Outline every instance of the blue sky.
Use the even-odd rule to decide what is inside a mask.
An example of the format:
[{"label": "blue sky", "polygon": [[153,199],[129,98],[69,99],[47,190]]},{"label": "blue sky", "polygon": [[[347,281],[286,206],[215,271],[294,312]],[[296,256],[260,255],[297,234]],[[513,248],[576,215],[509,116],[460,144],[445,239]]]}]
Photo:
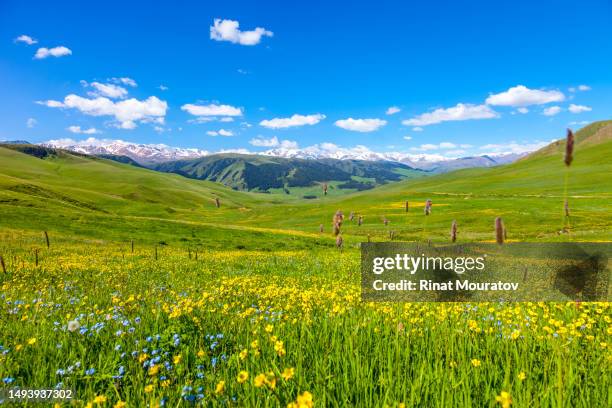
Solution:
[{"label": "blue sky", "polygon": [[[281,146],[292,148],[330,143],[347,148],[362,145],[372,150],[456,156],[497,151],[519,151],[563,136],[565,127],[579,128],[583,122],[611,118],[612,6],[608,0],[568,1],[364,2],[240,2],[152,2],[147,7],[129,2],[26,2],[6,1],[0,2],[0,140],[24,139],[33,142],[67,138],[78,140],[90,137],[215,150],[244,148],[254,152]],[[395,107],[400,111],[387,115],[388,108]]]}]

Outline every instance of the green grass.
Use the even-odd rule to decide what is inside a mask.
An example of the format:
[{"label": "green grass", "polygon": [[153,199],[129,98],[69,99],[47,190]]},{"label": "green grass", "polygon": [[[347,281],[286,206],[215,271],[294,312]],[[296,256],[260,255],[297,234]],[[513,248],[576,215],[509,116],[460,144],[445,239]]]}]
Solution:
[{"label": "green grass", "polygon": [[[562,162],[562,143],[506,167],[467,170],[386,185],[369,191],[310,200],[285,199],[277,195],[237,192],[213,183],[67,154],[43,160],[0,147],[0,252],[8,272],[0,276],[0,379],[11,378],[19,386],[52,387],[60,383],[76,390],[79,407],[104,394],[107,407],[124,400],[130,406],[154,405],[165,397],[169,406],[187,406],[182,390],[189,385],[186,395],[201,395],[207,406],[286,406],[305,391],[312,392],[316,406],[467,406],[494,407],[502,390],[512,394],[514,406],[571,407],[611,406],[610,303],[430,304],[361,303],[358,242],[387,240],[392,229],[397,240],[447,242],[452,219],[459,223],[459,242],[493,240],[493,219],[502,216],[511,241],[610,241],[612,146],[607,128],[595,124],[577,135],[575,160],[568,172]],[[364,225],[346,221],[342,229],[346,244],[344,251],[335,250],[330,220],[337,209],[364,215]],[[566,222],[562,215],[566,176],[571,215],[571,233],[560,233]],[[143,364],[159,355],[159,372],[152,375]],[[68,332],[67,323],[76,319],[88,332]],[[433,199],[432,215],[423,216],[424,200]],[[287,381],[280,377],[285,368],[295,368],[295,376]],[[268,383],[258,388],[252,379],[262,372]],[[245,385],[235,379],[242,369],[250,375]],[[49,231],[52,246],[47,250],[42,231]],[[226,381],[223,393],[214,393],[219,381]],[[221,199],[221,209],[214,206],[214,197]],[[391,220],[386,228],[380,218]]]}]

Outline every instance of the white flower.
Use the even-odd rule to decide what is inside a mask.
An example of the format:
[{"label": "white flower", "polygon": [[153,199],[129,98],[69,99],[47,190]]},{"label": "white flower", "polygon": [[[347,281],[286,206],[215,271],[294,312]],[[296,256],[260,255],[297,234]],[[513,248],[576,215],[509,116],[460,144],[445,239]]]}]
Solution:
[{"label": "white flower", "polygon": [[73,332],[79,329],[80,327],[80,325],[78,321],[77,320],[73,320],[68,322],[68,330],[71,332]]}]

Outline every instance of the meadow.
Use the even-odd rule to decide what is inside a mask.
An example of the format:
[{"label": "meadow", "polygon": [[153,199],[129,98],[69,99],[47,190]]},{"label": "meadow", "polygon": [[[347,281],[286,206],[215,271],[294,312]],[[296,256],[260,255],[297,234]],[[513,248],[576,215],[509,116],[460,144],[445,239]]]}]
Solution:
[{"label": "meadow", "polygon": [[[59,406],[209,406],[325,407],[329,406],[426,407],[606,407],[611,405],[612,315],[609,303],[369,303],[360,301],[359,242],[391,240],[448,243],[451,221],[458,220],[458,242],[494,242],[494,218],[503,217],[510,241],[610,241],[610,138],[593,142],[594,136],[601,137],[600,127],[579,133],[575,161],[569,170],[562,165],[562,144],[506,167],[475,169],[386,185],[369,191],[301,203],[250,193],[239,193],[211,183],[65,154],[45,161],[0,147],[0,251],[5,269],[0,278],[0,378],[5,386],[75,389],[76,400]],[[338,250],[331,228],[332,217],[339,208],[348,216],[342,228],[343,248]],[[422,214],[426,199],[434,201],[431,216]],[[362,226],[348,219],[349,212],[365,217]],[[562,211],[565,198],[572,206],[569,221]]]}]

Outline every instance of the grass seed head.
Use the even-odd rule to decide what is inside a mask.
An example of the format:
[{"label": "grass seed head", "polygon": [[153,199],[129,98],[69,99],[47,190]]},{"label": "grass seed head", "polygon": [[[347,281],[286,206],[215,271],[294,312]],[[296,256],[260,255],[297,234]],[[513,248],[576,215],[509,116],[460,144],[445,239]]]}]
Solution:
[{"label": "grass seed head", "polygon": [[505,230],[503,221],[501,217],[496,217],[495,222],[495,227],[496,241],[499,245],[504,243],[505,235]]},{"label": "grass seed head", "polygon": [[451,227],[451,240],[453,243],[456,242],[457,234],[457,224],[456,220],[453,220]]},{"label": "grass seed head", "polygon": [[428,200],[426,200],[424,211],[425,215],[430,215],[432,206],[432,202],[429,198]]},{"label": "grass seed head", "polygon": [[566,144],[564,161],[566,165],[566,166],[570,166],[573,160],[574,138],[573,131],[572,133],[571,129],[567,129]]}]

